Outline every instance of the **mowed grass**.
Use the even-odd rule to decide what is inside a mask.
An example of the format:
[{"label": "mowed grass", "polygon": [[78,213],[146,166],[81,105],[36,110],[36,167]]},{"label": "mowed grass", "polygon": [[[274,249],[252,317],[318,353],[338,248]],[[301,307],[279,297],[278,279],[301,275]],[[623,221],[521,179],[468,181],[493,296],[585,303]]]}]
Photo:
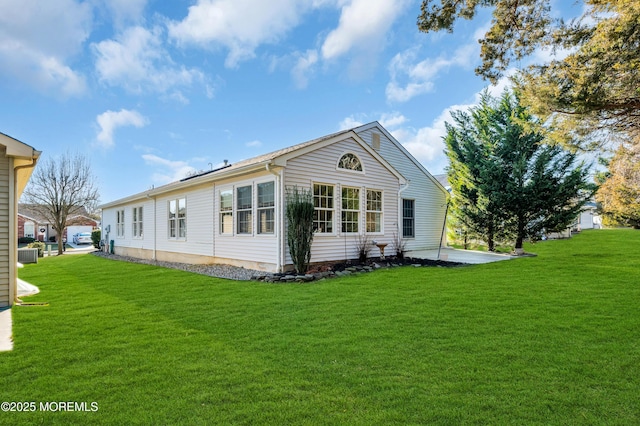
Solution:
[{"label": "mowed grass", "polygon": [[400,268],[307,284],[269,284],[227,281],[173,270],[109,260],[87,255],[52,257],[20,270],[20,277],[40,287],[42,293],[25,301],[49,301],[48,307],[20,306],[13,308],[15,349],[9,353],[0,353],[1,401],[53,401],[98,402],[98,412],[26,412],[0,413],[1,424],[363,424],[558,424],[597,424],[628,425],[640,423],[640,230],[600,230],[584,232],[570,240],[550,241],[525,247],[539,256],[483,265],[452,268]]}]

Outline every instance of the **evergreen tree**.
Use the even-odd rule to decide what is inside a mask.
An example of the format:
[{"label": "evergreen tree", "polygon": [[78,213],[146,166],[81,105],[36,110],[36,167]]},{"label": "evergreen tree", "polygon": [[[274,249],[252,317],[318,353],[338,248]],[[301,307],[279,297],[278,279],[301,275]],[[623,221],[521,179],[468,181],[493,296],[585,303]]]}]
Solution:
[{"label": "evergreen tree", "polygon": [[493,8],[493,19],[490,28],[480,41],[482,65],[475,72],[495,82],[510,65],[511,61],[523,59],[538,49],[565,50],[569,54],[545,63],[537,63],[521,71],[516,80],[524,102],[532,108],[532,112],[542,119],[552,118],[558,139],[568,143],[575,139],[566,138],[567,134],[579,135],[582,147],[593,148],[610,136],[623,137],[634,144],[640,144],[640,93],[638,86],[640,74],[640,3],[636,0],[581,0],[584,6],[582,16],[568,22],[554,17],[560,14],[552,10],[551,0],[423,0],[417,26],[421,31],[428,32],[445,30],[451,32],[457,19],[472,19],[480,7]]},{"label": "evergreen tree", "polygon": [[455,125],[447,125],[446,153],[450,160],[449,179],[453,189],[453,202],[454,214],[463,225],[473,232],[483,236],[492,251],[496,237],[514,241],[516,249],[521,249],[525,238],[538,236],[543,230],[552,231],[566,229],[575,219],[584,204],[594,192],[595,186],[587,182],[589,169],[583,162],[576,166],[577,155],[558,146],[546,144],[546,135],[539,130],[537,121],[520,102],[518,97],[505,92],[499,100],[493,99],[485,92],[478,107],[472,108],[469,113],[460,112],[453,114]]}]

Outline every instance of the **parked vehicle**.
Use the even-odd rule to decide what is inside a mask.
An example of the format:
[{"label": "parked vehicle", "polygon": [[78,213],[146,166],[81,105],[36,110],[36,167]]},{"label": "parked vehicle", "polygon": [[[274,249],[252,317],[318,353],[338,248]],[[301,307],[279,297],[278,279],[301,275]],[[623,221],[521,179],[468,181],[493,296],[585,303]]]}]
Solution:
[{"label": "parked vehicle", "polygon": [[82,232],[84,233],[78,233],[73,236],[73,242],[76,244],[92,244],[91,235],[91,233],[86,233]]}]

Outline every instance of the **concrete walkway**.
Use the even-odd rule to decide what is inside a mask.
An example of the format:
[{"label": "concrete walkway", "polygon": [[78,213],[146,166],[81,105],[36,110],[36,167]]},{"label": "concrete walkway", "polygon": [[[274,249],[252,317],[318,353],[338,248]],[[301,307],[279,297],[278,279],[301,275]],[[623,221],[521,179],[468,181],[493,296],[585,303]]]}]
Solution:
[{"label": "concrete walkway", "polygon": [[10,351],[13,349],[12,332],[12,327],[11,308],[0,308],[0,352],[5,351]]},{"label": "concrete walkway", "polygon": [[[5,351],[10,351],[13,349],[12,330],[12,317],[10,308],[0,308],[0,352]],[[20,279],[18,279],[18,297],[28,296],[30,295],[37,294],[40,290],[35,286]]]},{"label": "concrete walkway", "polygon": [[[443,247],[440,251],[440,260],[453,262],[457,262],[471,264],[479,264],[514,259],[520,257],[506,254],[501,254],[478,251],[447,248]],[[406,253],[406,256],[424,259],[438,260],[438,249],[426,250],[411,251]]]}]

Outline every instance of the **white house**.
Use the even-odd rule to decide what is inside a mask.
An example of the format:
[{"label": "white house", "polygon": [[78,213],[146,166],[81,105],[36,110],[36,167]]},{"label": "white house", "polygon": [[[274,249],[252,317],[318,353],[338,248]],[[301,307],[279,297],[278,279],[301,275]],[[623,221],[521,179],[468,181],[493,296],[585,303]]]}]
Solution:
[{"label": "white house", "polygon": [[12,306],[17,294],[17,231],[18,227],[17,212],[18,201],[34,169],[40,153],[30,146],[23,143],[0,132],[0,307]]},{"label": "white house", "polygon": [[[357,246],[363,239],[389,244],[385,254],[394,253],[396,240],[402,240],[407,251],[437,248],[442,241],[447,192],[415,158],[376,121],[353,129],[343,131],[207,172],[102,205],[103,238],[109,245],[112,240],[115,253],[140,258],[201,264],[224,263],[273,272],[287,270],[292,263],[287,248],[285,210],[287,190],[295,186],[312,191],[316,210],[311,263],[358,258]],[[378,248],[372,247],[370,256],[379,256]]]}]

